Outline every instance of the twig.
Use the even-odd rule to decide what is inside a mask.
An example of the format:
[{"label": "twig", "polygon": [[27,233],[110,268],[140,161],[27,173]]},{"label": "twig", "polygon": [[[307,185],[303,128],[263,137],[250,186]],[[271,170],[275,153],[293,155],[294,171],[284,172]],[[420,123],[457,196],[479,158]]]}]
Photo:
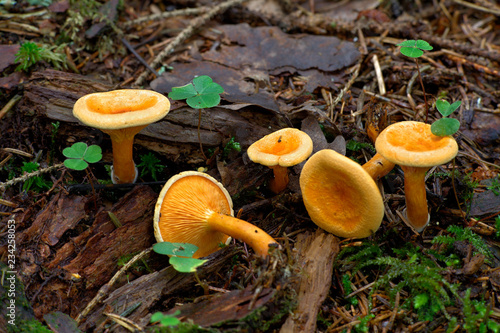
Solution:
[{"label": "twig", "polygon": [[124,272],[130,268],[135,262],[142,259],[152,251],[152,247],[150,247],[135,256],[129,261],[113,276],[109,282],[100,288],[97,294],[80,314],[77,316],[76,321],[79,324],[83,318],[85,318],[92,309],[106,296],[108,292],[114,284],[121,276]]},{"label": "twig", "polygon": [[162,20],[170,17],[179,16],[183,16],[198,15],[204,13],[208,11],[208,7],[200,7],[196,8],[189,8],[164,12],[147,16],[141,17],[137,19],[123,23],[123,27],[128,27],[139,24],[143,22],[148,21]]},{"label": "twig", "polygon": [[149,64],[145,61],[143,57],[142,57],[137,53],[133,47],[125,38],[121,38],[122,43],[126,46],[129,51],[143,64],[146,68],[158,77],[159,77],[159,73],[153,68],[149,66]]},{"label": "twig", "polygon": [[[212,17],[223,12],[233,6],[239,4],[247,0],[229,0],[216,6],[203,15],[193,20],[190,25],[186,28],[172,40],[172,42],[167,45],[163,51],[159,53],[150,66],[153,68],[155,68],[164,61],[167,56],[174,51],[174,49],[184,41],[193,35],[196,29],[202,26],[208,22]],[[140,75],[134,83],[135,86],[141,86],[144,82],[148,75],[148,72],[145,71]]]},{"label": "twig", "polygon": [[28,173],[20,177],[16,178],[13,179],[6,182],[0,183],[0,190],[2,190],[8,187],[17,183],[26,181],[30,178],[38,176],[43,173],[47,173],[64,166],[64,165],[65,164],[62,163],[55,165],[39,170],[35,171],[31,173]]},{"label": "twig", "polygon": [[2,109],[0,112],[0,119],[2,119],[5,114],[20,100],[22,96],[20,95],[15,95]]},{"label": "twig", "polygon": [[498,10],[487,8],[471,3],[461,0],[452,0],[456,3],[464,6],[467,7],[488,13],[493,14],[497,16],[500,16],[500,10]]}]

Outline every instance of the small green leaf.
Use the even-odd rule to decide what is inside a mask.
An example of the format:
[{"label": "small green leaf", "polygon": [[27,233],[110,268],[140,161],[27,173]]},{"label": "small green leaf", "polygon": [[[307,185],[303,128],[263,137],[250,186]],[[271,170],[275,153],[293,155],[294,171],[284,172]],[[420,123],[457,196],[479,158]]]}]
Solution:
[{"label": "small green leaf", "polygon": [[199,109],[204,108],[209,108],[218,105],[220,102],[220,96],[217,94],[207,94],[205,95],[200,95],[189,98],[186,101],[189,106],[193,108]]},{"label": "small green leaf", "polygon": [[419,49],[410,47],[402,47],[400,51],[402,54],[408,57],[413,58],[418,58],[423,55],[423,51]]},{"label": "small green leaf", "polygon": [[224,92],[223,88],[218,84],[213,82],[213,81],[209,76],[203,75],[193,79],[193,83],[197,91],[201,94],[220,94]]},{"label": "small green leaf", "polygon": [[161,312],[157,312],[152,315],[150,319],[150,323],[160,322],[161,325],[166,326],[177,326],[180,322],[180,320],[174,316],[178,316],[181,313],[179,309],[172,314],[164,314]]},{"label": "small green leaf", "polygon": [[166,316],[160,321],[161,325],[162,325],[166,327],[172,326],[176,326],[180,324],[181,321],[178,318],[170,316]]},{"label": "small green leaf", "polygon": [[429,51],[433,49],[433,48],[427,41],[423,40],[417,40],[416,43],[416,47],[422,50],[424,50]]},{"label": "small green leaf", "polygon": [[101,160],[102,158],[102,148],[96,145],[92,145],[88,147],[86,152],[84,156],[85,161],[89,162],[90,163],[95,163]]},{"label": "small green leaf", "polygon": [[219,104],[220,102],[220,98],[219,94],[223,93],[224,89],[218,84],[213,82],[213,81],[209,76],[203,75],[193,79],[193,83],[180,87],[176,87],[172,88],[172,92],[168,94],[168,97],[175,100],[186,99],[186,103],[193,108],[201,109],[202,108],[210,108]]},{"label": "small green leaf", "polygon": [[157,243],[153,245],[153,249],[156,253],[166,255],[173,256],[171,255],[187,257],[191,258],[198,249],[199,248],[195,245],[187,243],[182,243],[160,242],[162,243]]},{"label": "small green leaf", "polygon": [[414,297],[414,305],[415,309],[418,309],[427,304],[429,300],[429,295],[425,294],[419,294]]},{"label": "small green leaf", "polygon": [[427,42],[423,40],[406,40],[396,45],[402,47],[400,51],[403,55],[413,58],[418,58],[423,55],[423,50],[424,50],[428,51],[433,49],[433,47]]},{"label": "small green leaf", "polygon": [[180,100],[189,98],[197,95],[197,92],[195,88],[192,83],[190,83],[186,85],[181,87],[173,87],[171,92],[168,95],[168,97],[174,100]]},{"label": "small green leaf", "polygon": [[397,46],[406,47],[410,47],[415,48],[417,44],[417,41],[415,40],[406,40],[398,44],[396,44]]},{"label": "small green leaf", "polygon": [[161,312],[156,312],[151,316],[150,321],[152,323],[159,321],[164,317],[164,314]]},{"label": "small green leaf", "polygon": [[209,260],[196,259],[192,258],[186,258],[174,256],[170,258],[170,263],[174,268],[176,270],[179,272],[184,273],[188,273],[195,272],[197,267],[201,266],[202,265]]},{"label": "small green leaf", "polygon": [[64,149],[63,151],[63,155],[69,158],[83,158],[84,155],[88,147],[86,146],[88,145],[83,142],[78,142],[69,147]]},{"label": "small green leaf", "polygon": [[461,104],[461,101],[457,101],[453,103],[452,103],[449,108],[450,108],[451,112],[453,112],[459,108]]},{"label": "small green leaf", "polygon": [[434,135],[439,136],[446,136],[451,135],[457,132],[460,126],[460,122],[456,119],[452,118],[443,118],[434,122],[431,126],[431,131]]},{"label": "small green leaf", "polygon": [[81,159],[67,159],[64,161],[64,165],[68,168],[73,170],[80,171],[85,169],[88,167],[88,163]]},{"label": "small green leaf", "polygon": [[451,104],[451,105],[445,100],[437,100],[436,102],[436,106],[439,112],[445,117],[449,115],[455,111],[461,104],[461,101],[457,101]]}]

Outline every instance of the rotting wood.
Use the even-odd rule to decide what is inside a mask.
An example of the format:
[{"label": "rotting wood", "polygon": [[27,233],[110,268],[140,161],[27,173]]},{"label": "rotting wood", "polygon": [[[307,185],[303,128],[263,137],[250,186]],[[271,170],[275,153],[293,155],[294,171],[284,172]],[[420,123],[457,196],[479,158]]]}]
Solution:
[{"label": "rotting wood", "polygon": [[[108,312],[121,313],[133,304],[140,304],[138,308],[127,317],[127,318],[144,327],[149,323],[149,319],[152,314],[151,309],[161,298],[173,293],[186,287],[192,285],[193,289],[196,282],[193,274],[186,274],[177,272],[170,266],[161,270],[142,276],[135,280],[113,291],[87,318],[79,327],[84,331],[95,329],[95,332],[103,332],[103,323],[106,319],[102,312]],[[234,256],[239,250],[232,246],[229,246],[207,257],[209,261],[197,269],[200,279],[216,272]]]},{"label": "rotting wood", "polygon": [[299,252],[299,267],[301,268],[300,279],[298,290],[298,305],[296,310],[288,318],[281,328],[280,333],[312,333],[316,331],[317,314],[321,305],[327,296],[331,285],[334,259],[339,250],[339,239],[331,234],[325,232],[318,228],[314,234],[308,233],[299,234],[295,247]]},{"label": "rotting wood", "polygon": [[[175,308],[167,312],[167,314],[173,314],[178,310],[182,313],[178,316],[183,318],[183,321],[191,321],[195,324],[206,327],[222,322],[231,321],[237,321],[247,316],[257,309],[270,301],[275,294],[275,290],[271,288],[265,288],[260,292],[254,301],[255,294],[251,286],[241,290],[235,290],[225,294],[219,294],[207,300],[197,303],[190,303]],[[248,307],[251,301],[254,302],[252,307]]]},{"label": "rotting wood", "polygon": [[[77,74],[67,73],[54,70],[46,70],[41,72],[35,72],[26,85],[24,96],[19,106],[21,112],[29,114],[34,112],[39,116],[68,123],[77,124],[77,120],[72,114],[72,108],[77,99],[86,94],[113,90],[114,86]],[[269,129],[253,123],[243,116],[244,112],[218,107],[202,113],[200,136],[204,146],[214,146],[221,145],[224,139],[234,136],[236,140],[244,147],[249,145],[263,136],[270,133]],[[164,119],[156,123],[150,125],[140,132],[141,136],[154,142],[160,140],[177,144],[199,144],[197,127],[198,115],[198,110],[172,105],[172,109]],[[271,119],[273,115],[266,116]]]},{"label": "rotting wood", "polygon": [[[66,243],[56,251],[55,255],[49,257],[50,249],[43,239],[52,240],[43,236],[51,230],[50,225],[34,229],[30,228],[20,234],[20,238],[30,237],[42,239],[37,248],[24,246],[19,260],[27,273],[35,257],[40,263],[38,264],[57,274],[56,278],[44,277],[43,281],[34,280],[31,290],[38,290],[36,294],[43,295],[52,294],[58,301],[51,299],[32,299],[33,307],[38,317],[56,309],[75,316],[78,309],[88,303],[99,287],[106,283],[117,270],[117,262],[120,257],[141,251],[151,246],[154,242],[152,219],[153,210],[157,195],[152,189],[146,186],[137,186],[124,196],[110,209],[118,218],[123,226],[117,229],[110,220],[108,214],[108,209],[103,209],[97,213],[91,226],[72,239],[66,239],[65,235],[59,236],[59,243],[64,239]],[[70,201],[80,197],[71,195],[66,199],[61,191],[48,205],[46,211],[58,215],[57,205],[66,202],[66,210]],[[65,304],[72,304],[72,307],[56,308],[61,300],[65,300]],[[50,220],[43,211],[39,216],[40,221]],[[64,224],[58,227],[59,235],[63,229],[70,229]],[[81,207],[77,210],[84,214],[86,210]],[[73,221],[67,225],[74,225]],[[78,216],[83,219],[83,214]],[[72,221],[78,220],[74,217]]]}]

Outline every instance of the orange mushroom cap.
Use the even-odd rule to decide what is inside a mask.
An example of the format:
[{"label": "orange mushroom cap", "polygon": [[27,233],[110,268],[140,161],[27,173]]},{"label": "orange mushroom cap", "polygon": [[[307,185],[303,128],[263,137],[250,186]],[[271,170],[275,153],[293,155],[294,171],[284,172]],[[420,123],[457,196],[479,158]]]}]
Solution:
[{"label": "orange mushroom cap", "polygon": [[288,171],[286,168],[300,163],[307,159],[311,154],[313,150],[313,143],[311,138],[303,131],[293,128],[285,128],[265,136],[259,140],[255,142],[248,148],[247,153],[249,157],[252,161],[272,168],[274,173],[274,178],[270,185],[273,192],[278,193],[285,189],[288,183]]},{"label": "orange mushroom cap", "polygon": [[78,99],[73,108],[73,115],[84,124],[99,129],[110,135],[113,147],[113,160],[112,179],[114,183],[124,183],[135,182],[138,174],[132,156],[133,140],[135,135],[149,124],[163,118],[170,111],[170,102],[164,95],[150,90],[123,89],[106,92],[89,94]]},{"label": "orange mushroom cap", "polygon": [[305,163],[300,176],[300,183],[304,204],[313,222],[323,229],[339,237],[353,238],[362,238],[370,236],[377,231],[381,224],[384,214],[384,207],[382,197],[374,180],[359,164],[333,150],[325,149],[316,153]]},{"label": "orange mushroom cap", "polygon": [[449,136],[440,137],[431,133],[431,125],[420,122],[412,121],[403,121],[391,125],[384,129],[377,138],[375,145],[377,152],[384,156],[388,160],[396,164],[400,165],[415,167],[430,167],[446,163],[453,159],[456,155],[458,151],[458,146],[453,137]]},{"label": "orange mushroom cap", "polygon": [[410,121],[404,121],[390,125],[381,132],[376,141],[375,146],[378,153],[388,160],[396,164],[400,165],[404,172],[405,185],[406,211],[407,222],[418,232],[422,231],[429,221],[430,217],[427,206],[425,183],[425,174],[430,167],[446,163],[453,159],[456,155],[458,151],[458,146],[455,140],[450,136],[435,136],[431,131],[431,125],[420,122]]},{"label": "orange mushroom cap", "polygon": [[195,258],[204,257],[216,251],[227,241],[229,236],[242,240],[251,246],[257,254],[263,257],[267,256],[270,244],[278,244],[274,239],[261,229],[245,221],[233,217],[232,201],[228,192],[220,183],[210,176],[204,173],[193,171],[186,171],[170,178],[163,188],[156,204],[154,216],[154,226],[155,236],[158,242],[171,242],[188,243],[196,245],[198,249],[194,255]]}]

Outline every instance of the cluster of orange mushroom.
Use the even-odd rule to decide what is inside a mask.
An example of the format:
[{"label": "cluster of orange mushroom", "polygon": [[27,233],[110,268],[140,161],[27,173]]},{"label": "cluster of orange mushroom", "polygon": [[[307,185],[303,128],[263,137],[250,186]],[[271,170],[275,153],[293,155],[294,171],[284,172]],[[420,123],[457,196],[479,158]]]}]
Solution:
[{"label": "cluster of orange mushroom", "polygon": [[[269,189],[276,194],[286,189],[288,182],[288,168],[305,161],[299,179],[304,204],[312,221],[321,228],[339,237],[354,238],[368,237],[376,232],[380,226],[384,215],[384,203],[376,181],[388,173],[398,164],[404,172],[406,207],[404,214],[408,225],[418,232],[422,231],[429,221],[425,185],[425,175],[430,167],[448,162],[456,156],[458,149],[456,141],[450,136],[441,137],[433,135],[428,124],[411,121],[402,121],[389,126],[380,133],[375,142],[377,154],[363,166],[332,150],[324,149],[312,155],[313,142],[307,134],[297,129],[289,128],[274,132],[257,141],[248,148],[247,153],[251,160],[272,168],[274,177],[269,182]],[[199,247],[194,257],[203,257],[216,251],[232,237],[247,242],[261,258],[267,256],[270,247],[279,246],[275,239],[253,224],[234,217],[231,197],[225,188],[216,180],[203,172],[185,171],[169,179],[159,195],[154,214],[154,228],[157,241],[180,242],[190,243]],[[137,171],[132,156],[133,136],[150,123],[161,119],[169,113],[170,103],[166,97],[153,91],[128,89],[87,95],[79,99],[74,106],[74,115],[83,123],[100,129],[111,136],[113,151],[112,181],[116,183],[128,183],[137,181]]]}]

